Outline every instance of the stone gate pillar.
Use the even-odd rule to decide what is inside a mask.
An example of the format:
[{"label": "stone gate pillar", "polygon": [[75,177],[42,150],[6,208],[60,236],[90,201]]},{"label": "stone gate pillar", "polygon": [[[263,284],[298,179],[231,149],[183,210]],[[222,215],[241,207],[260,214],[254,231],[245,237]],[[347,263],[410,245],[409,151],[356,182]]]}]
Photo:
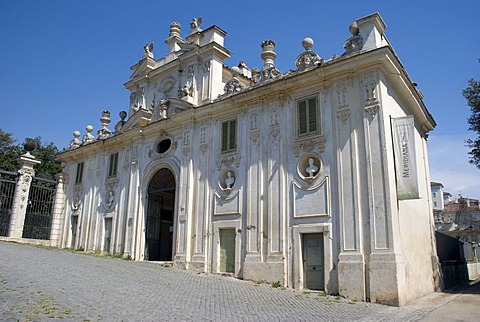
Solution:
[{"label": "stone gate pillar", "polygon": [[9,238],[22,238],[24,223],[30,188],[35,171],[33,170],[34,165],[42,163],[29,153],[34,150],[34,144],[28,141],[24,146],[26,153],[18,158],[16,160],[20,167],[18,171],[19,176],[15,188],[12,210],[9,228]]}]

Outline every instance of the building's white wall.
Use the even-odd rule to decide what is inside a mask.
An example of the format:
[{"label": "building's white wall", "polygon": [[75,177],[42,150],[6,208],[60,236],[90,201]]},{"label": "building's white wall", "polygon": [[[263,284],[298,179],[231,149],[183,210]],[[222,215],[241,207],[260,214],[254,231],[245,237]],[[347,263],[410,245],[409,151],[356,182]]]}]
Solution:
[{"label": "building's white wall", "polygon": [[[421,135],[418,123],[415,125],[415,151],[416,155],[415,164],[417,171],[417,179],[420,199],[404,200],[397,200],[394,195],[392,202],[396,202],[399,210],[393,213],[398,217],[391,219],[397,223],[399,235],[395,242],[398,246],[396,251],[402,254],[404,262],[404,271],[399,271],[399,274],[404,274],[405,282],[405,297],[407,301],[432,292],[434,286],[432,273],[433,265],[432,260],[436,255],[435,246],[432,240],[433,215],[431,205],[431,198],[425,138]],[[382,101],[386,118],[395,118],[410,115],[410,111],[393,87],[388,88],[386,84],[382,84]],[[391,126],[386,126],[386,137],[392,142]],[[389,146],[386,151],[394,151]],[[394,172],[390,175],[394,180]]]},{"label": "building's white wall", "polygon": [[[126,86],[133,93],[140,87],[145,87],[144,105],[148,107],[166,97],[177,103],[177,89],[187,81],[193,81],[194,93],[180,101],[182,110],[164,120],[157,118],[157,105],[153,106],[154,123],[138,116],[150,117],[147,110],[132,116],[128,128],[111,141],[96,142],[79,149],[78,158],[68,160],[65,169],[71,179],[66,186],[67,204],[63,247],[71,245],[71,215],[77,213],[79,228],[75,247],[93,251],[104,251],[105,218],[112,218],[112,236],[110,251],[144,261],[148,187],[156,172],[167,167],[174,174],[176,182],[174,221],[173,260],[176,265],[200,271],[219,272],[220,229],[235,228],[235,276],[251,280],[278,281],[289,287],[304,288],[302,240],[304,234],[323,233],[325,290],[354,299],[400,305],[411,299],[432,291],[432,260],[435,256],[432,240],[431,202],[425,144],[417,126],[415,139],[417,172],[421,199],[397,201],[390,118],[411,115],[411,100],[403,100],[405,93],[394,90],[402,84],[383,68],[370,62],[359,69],[342,69],[343,63],[332,63],[327,76],[315,71],[285,77],[285,81],[253,85],[249,93],[220,97],[231,74],[223,65],[223,59],[229,55],[216,48],[198,55],[187,51],[182,61],[158,66],[147,78],[129,82]],[[299,99],[318,97],[321,132],[304,138],[296,138],[296,104]],[[237,119],[237,150],[222,155],[220,143],[222,121]],[[376,20],[377,27],[363,25],[370,46],[377,47],[386,44],[378,29],[382,21]],[[120,152],[117,179],[107,179],[109,154]],[[173,146],[166,154],[158,155],[156,145],[164,138],[171,138]],[[80,185],[74,185],[76,164],[85,161],[84,182]],[[304,176],[309,157],[315,159],[320,169],[314,177]],[[235,182],[231,190],[225,189],[223,181],[228,171],[234,173]],[[104,208],[108,189],[114,190],[115,206],[109,209]],[[77,193],[82,197],[77,211],[71,208]],[[164,84],[175,83],[171,91],[165,91]],[[221,35],[212,33],[209,42]],[[193,78],[189,78],[188,71],[193,71]]]}]

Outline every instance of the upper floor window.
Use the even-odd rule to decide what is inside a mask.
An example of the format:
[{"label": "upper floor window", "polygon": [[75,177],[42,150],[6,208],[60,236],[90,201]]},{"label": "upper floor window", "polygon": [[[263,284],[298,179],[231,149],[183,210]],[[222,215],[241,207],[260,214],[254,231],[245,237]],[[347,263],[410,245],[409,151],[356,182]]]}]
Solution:
[{"label": "upper floor window", "polygon": [[297,101],[297,133],[298,137],[300,137],[319,133],[318,110],[318,101],[317,97],[316,97],[306,99]]},{"label": "upper floor window", "polygon": [[108,175],[109,178],[118,176],[117,175],[118,167],[118,160],[119,154],[118,152],[116,153],[110,154],[109,164]]},{"label": "upper floor window", "polygon": [[82,183],[83,179],[83,177],[84,163],[82,162],[80,163],[78,163],[77,166],[75,180],[75,184],[79,184]]},{"label": "upper floor window", "polygon": [[228,121],[222,122],[221,135],[221,152],[224,153],[235,151],[237,147],[237,121],[235,118],[234,120],[230,120]]}]

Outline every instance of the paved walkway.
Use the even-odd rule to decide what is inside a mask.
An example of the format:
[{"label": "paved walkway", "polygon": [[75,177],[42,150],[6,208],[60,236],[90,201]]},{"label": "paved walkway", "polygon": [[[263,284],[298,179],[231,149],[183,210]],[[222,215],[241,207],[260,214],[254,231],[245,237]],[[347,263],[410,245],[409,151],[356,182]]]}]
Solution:
[{"label": "paved walkway", "polygon": [[[27,245],[0,242],[0,320],[11,321],[73,320],[78,321],[307,321],[412,321],[426,319],[448,321],[440,310],[452,311],[451,305],[463,297],[468,298],[478,307],[479,294],[450,294],[438,293],[416,302],[416,305],[398,308],[366,303],[352,302],[343,298],[273,287],[216,275],[205,274],[165,267],[157,263],[128,261]],[[456,310],[456,320],[477,321],[476,315],[462,317],[463,312]]]}]

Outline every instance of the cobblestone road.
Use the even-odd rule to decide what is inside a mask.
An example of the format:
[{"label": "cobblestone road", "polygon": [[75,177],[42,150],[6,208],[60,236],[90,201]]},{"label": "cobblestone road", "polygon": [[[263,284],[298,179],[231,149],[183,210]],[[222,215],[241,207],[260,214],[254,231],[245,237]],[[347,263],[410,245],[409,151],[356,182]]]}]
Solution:
[{"label": "cobblestone road", "polygon": [[137,262],[70,252],[63,250],[0,242],[0,320],[9,321],[70,320],[85,321],[235,321],[349,321],[416,320],[433,309],[432,304],[399,308],[350,301],[339,297],[280,288],[226,277],[164,267],[157,263]]}]

